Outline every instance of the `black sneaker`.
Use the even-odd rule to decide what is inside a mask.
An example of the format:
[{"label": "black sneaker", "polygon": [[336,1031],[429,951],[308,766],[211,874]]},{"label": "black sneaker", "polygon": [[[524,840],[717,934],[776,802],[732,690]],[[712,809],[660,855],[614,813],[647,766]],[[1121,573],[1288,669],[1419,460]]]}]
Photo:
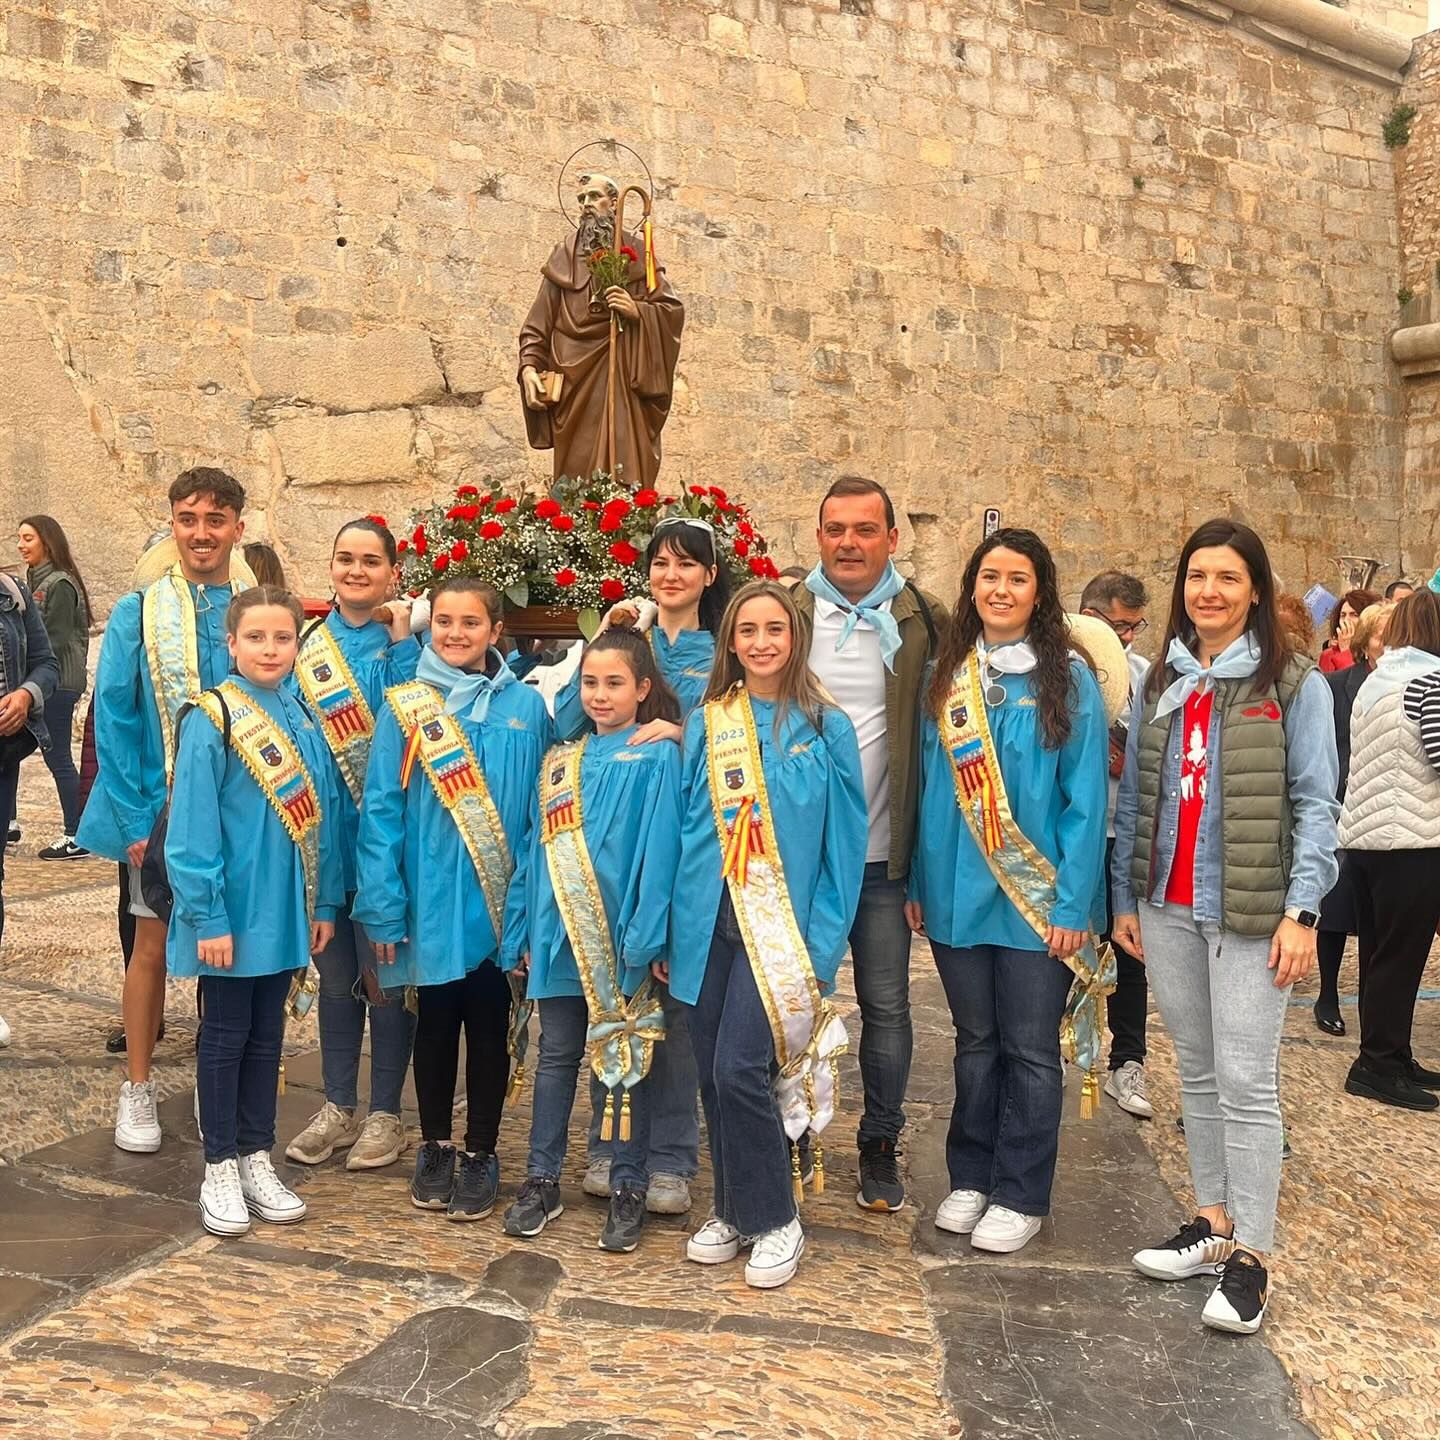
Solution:
[{"label": "black sneaker", "polygon": [[495,1207],[500,1177],[498,1158],[494,1153],[478,1152],[474,1154],[461,1151],[456,1153],[454,1189],[449,1199],[447,1219],[459,1222],[477,1221],[486,1218]]},{"label": "black sneaker", "polygon": [[646,1211],[646,1192],[644,1188],[622,1185],[611,1197],[608,1218],[598,1242],[598,1248],[617,1253],[628,1253],[635,1250],[639,1242]]},{"label": "black sneaker", "polygon": [[905,1196],[904,1188],[899,1176],[895,1143],[885,1139],[872,1139],[861,1144],[859,1156],[860,1190],[857,1194],[857,1204],[864,1209],[881,1212],[895,1212],[903,1207]]},{"label": "black sneaker", "polygon": [[91,851],[77,845],[72,837],[64,835],[61,839],[38,851],[38,859],[48,861],[61,861],[80,860],[90,858]]},{"label": "black sneaker", "polygon": [[1357,1061],[1349,1071],[1344,1087],[1347,1093],[1397,1107],[1417,1111],[1430,1111],[1440,1108],[1440,1097],[1421,1086],[1407,1075],[1386,1075],[1361,1067]]},{"label": "black sneaker", "polygon": [[1268,1273],[1257,1257],[1242,1249],[1236,1249],[1225,1263],[1220,1282],[1209,1298],[1202,1312],[1202,1322],[1211,1328],[1232,1333],[1251,1334],[1260,1329],[1268,1299]]},{"label": "black sneaker", "polygon": [[455,1184],[456,1152],[452,1146],[443,1146],[432,1140],[426,1140],[417,1153],[415,1170],[410,1189],[412,1204],[421,1209],[444,1210],[448,1207]]},{"label": "black sneaker", "polygon": [[7,831],[6,843],[8,847],[13,847],[18,846],[22,838],[22,830],[19,824],[12,821]]},{"label": "black sneaker", "polygon": [[812,1183],[815,1175],[814,1137],[811,1131],[807,1130],[796,1143],[802,1184],[809,1187]]},{"label": "black sneaker", "polygon": [[1198,1216],[1182,1227],[1176,1235],[1158,1245],[1140,1250],[1133,1255],[1132,1263],[1140,1273],[1150,1278],[1168,1281],[1184,1280],[1203,1273],[1219,1274],[1234,1249],[1233,1238],[1216,1234],[1208,1220],[1202,1216]]},{"label": "black sneaker", "polygon": [[515,1200],[505,1214],[503,1228],[507,1234],[530,1239],[542,1232],[548,1222],[563,1213],[564,1207],[560,1200],[558,1180],[539,1176],[528,1176],[522,1184]]},{"label": "black sneaker", "polygon": [[1440,1090],[1440,1072],[1427,1068],[1411,1057],[1410,1079],[1417,1085],[1424,1089],[1432,1091]]}]

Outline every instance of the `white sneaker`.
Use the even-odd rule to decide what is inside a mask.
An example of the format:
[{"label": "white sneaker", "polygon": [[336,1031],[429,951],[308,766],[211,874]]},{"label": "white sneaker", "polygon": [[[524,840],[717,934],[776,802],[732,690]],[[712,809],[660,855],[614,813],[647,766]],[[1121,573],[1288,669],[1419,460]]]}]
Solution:
[{"label": "white sneaker", "polygon": [[1114,1099],[1120,1107],[1128,1113],[1140,1118],[1153,1118],[1153,1107],[1148,1097],[1146,1073],[1142,1062],[1130,1061],[1110,1073],[1104,1085],[1104,1093]]},{"label": "white sneaker", "polygon": [[10,1028],[4,1018],[0,1015],[0,1048],[4,1048],[9,1044],[11,1035]]},{"label": "white sneaker", "polygon": [[1135,1253],[1131,1261],[1140,1273],[1150,1278],[1167,1281],[1184,1280],[1203,1273],[1219,1274],[1235,1248],[1233,1240],[1214,1233],[1209,1221],[1198,1216],[1182,1227],[1177,1234],[1161,1244]]},{"label": "white sneaker", "polygon": [[939,1206],[934,1221],[937,1228],[953,1234],[966,1235],[972,1232],[987,1209],[988,1197],[978,1190],[958,1189],[951,1192]]},{"label": "white sneaker", "polygon": [[995,1253],[1012,1253],[1024,1247],[1041,1229],[1041,1218],[1021,1214],[1003,1206],[993,1204],[988,1207],[970,1235],[972,1248]]},{"label": "white sneaker", "polygon": [[245,1204],[249,1210],[267,1222],[278,1224],[292,1223],[303,1219],[307,1212],[306,1203],[283,1184],[274,1169],[268,1152],[258,1151],[248,1156],[241,1156],[238,1162],[239,1178]]},{"label": "white sneaker", "polygon": [[208,1232],[223,1236],[236,1236],[248,1232],[252,1225],[241,1185],[238,1160],[232,1159],[206,1165],[199,1202],[202,1224]]},{"label": "white sneaker", "polygon": [[133,1083],[128,1081],[122,1083],[113,1140],[117,1147],[132,1153],[153,1153],[160,1148],[162,1136],[156,1105],[155,1080]]},{"label": "white sneaker", "polygon": [[756,1288],[774,1288],[785,1284],[795,1273],[805,1245],[803,1230],[798,1215],[785,1226],[765,1233],[757,1237],[749,1260],[745,1268],[745,1283]]},{"label": "white sneaker", "polygon": [[582,1182],[582,1191],[587,1195],[608,1200],[610,1196],[610,1180],[611,1160],[608,1156],[589,1161]]},{"label": "white sneaker", "polygon": [[327,1100],[297,1136],[288,1145],[285,1152],[288,1159],[308,1165],[318,1165],[329,1159],[336,1149],[348,1148],[357,1141],[361,1133],[361,1126],[353,1111],[342,1108]]},{"label": "white sneaker", "polygon": [[741,1238],[738,1229],[724,1221],[712,1216],[687,1240],[686,1253],[688,1259],[703,1264],[719,1264],[735,1259],[739,1252]]}]

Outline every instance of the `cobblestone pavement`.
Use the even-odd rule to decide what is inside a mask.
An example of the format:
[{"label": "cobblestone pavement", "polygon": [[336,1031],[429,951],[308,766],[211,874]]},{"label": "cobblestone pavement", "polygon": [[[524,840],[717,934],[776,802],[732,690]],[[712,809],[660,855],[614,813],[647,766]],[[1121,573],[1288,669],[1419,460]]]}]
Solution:
[{"label": "cobblestone pavement", "polygon": [[[1204,1283],[1162,1288],[1131,1273],[1129,1250],[1174,1228],[1185,1184],[1172,1055],[1152,1016],[1154,1123],[1137,1125],[1108,1102],[1094,1122],[1066,1118],[1054,1217],[1021,1257],[982,1259],[930,1223],[944,1191],[943,1134],[950,1093],[948,1025],[926,953],[916,947],[917,1051],[906,1162],[914,1209],[878,1218],[856,1208],[852,1136],[859,1080],[848,1062],[844,1112],[829,1135],[827,1191],[804,1206],[809,1248],[797,1279],[779,1292],[749,1291],[737,1266],[703,1270],[682,1260],[686,1221],[652,1221],[634,1258],[597,1250],[602,1207],[579,1193],[583,1141],[574,1127],[562,1217],[533,1243],[507,1240],[497,1221],[455,1226],[407,1204],[408,1163],[357,1177],[334,1162],[294,1178],[311,1206],[306,1222],[222,1243],[200,1231],[194,1205],[202,1159],[192,1124],[193,997],[175,986],[159,1060],[166,1142],[158,1156],[124,1156],[109,1139],[120,1066],[103,1052],[121,975],[113,933],[113,868],[99,863],[45,865],[24,854],[7,864],[7,945],[0,963],[0,1007],[15,1035],[0,1057],[0,1436],[55,1440],[77,1437],[363,1437],[367,1440],[649,1440],[653,1437],[951,1437],[1334,1437],[1418,1440],[1438,1434],[1435,1279],[1440,1273],[1440,1121],[1382,1110],[1340,1092],[1352,1045],[1318,1035],[1306,1006],[1293,1009],[1283,1056],[1287,1118],[1297,1157],[1287,1165],[1274,1305],[1262,1338],[1236,1341],[1201,1329]],[[320,1101],[313,1029],[292,1032],[279,1135],[288,1139]],[[528,1121],[522,1103],[501,1134],[506,1196],[520,1176]],[[1424,1002],[1416,1035],[1421,1057],[1440,1060],[1440,1005]],[[26,851],[46,842],[37,777],[26,775]]]}]

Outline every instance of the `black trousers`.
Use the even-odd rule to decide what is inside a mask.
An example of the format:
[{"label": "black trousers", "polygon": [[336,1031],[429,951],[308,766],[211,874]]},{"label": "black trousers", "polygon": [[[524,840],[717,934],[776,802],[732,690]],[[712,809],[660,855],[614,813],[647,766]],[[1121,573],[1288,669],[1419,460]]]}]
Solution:
[{"label": "black trousers", "polygon": [[[1117,963],[1117,983],[1115,991],[1107,1000],[1107,1020],[1111,1038],[1108,1068],[1112,1072],[1133,1061],[1143,1064],[1146,1058],[1146,1020],[1148,1004],[1148,985],[1144,965],[1116,944],[1114,950]],[[1105,867],[1106,929],[1100,940],[1110,942],[1114,919],[1108,878],[1114,845],[1114,838],[1107,840]]]},{"label": "black trousers", "polygon": [[1359,1065],[1379,1074],[1394,1075],[1406,1072],[1412,1062],[1411,1035],[1417,994],[1440,917],[1440,849],[1347,851],[1355,881],[1359,944],[1359,1012],[1361,1035]]},{"label": "black trousers", "polygon": [[492,1153],[496,1149],[501,1116],[509,1080],[508,1030],[512,995],[508,981],[496,964],[487,961],[459,981],[418,988],[419,1013],[414,1045],[413,1071],[423,1139],[449,1143],[452,1137],[454,1101],[458,1075],[460,1037],[463,1028],[466,1044],[466,1085],[467,1115],[465,1149],[473,1153]]}]

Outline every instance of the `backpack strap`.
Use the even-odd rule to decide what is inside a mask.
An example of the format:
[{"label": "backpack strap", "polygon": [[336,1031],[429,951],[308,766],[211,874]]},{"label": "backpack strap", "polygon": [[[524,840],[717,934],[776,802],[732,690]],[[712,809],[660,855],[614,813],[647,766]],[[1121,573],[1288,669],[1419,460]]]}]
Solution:
[{"label": "backpack strap", "polygon": [[928,639],[928,653],[932,654],[936,651],[937,643],[937,632],[931,608],[916,585],[912,580],[906,579],[903,588],[912,593],[918,606],[927,631]]},{"label": "backpack strap", "polygon": [[[201,693],[213,696],[218,702],[221,709],[223,722],[222,737],[223,746],[228,750],[231,738],[231,715],[224,697],[217,687]],[[198,708],[196,702],[185,702],[177,714],[174,730],[176,752],[178,757],[178,748],[181,726],[187,715]]]}]

